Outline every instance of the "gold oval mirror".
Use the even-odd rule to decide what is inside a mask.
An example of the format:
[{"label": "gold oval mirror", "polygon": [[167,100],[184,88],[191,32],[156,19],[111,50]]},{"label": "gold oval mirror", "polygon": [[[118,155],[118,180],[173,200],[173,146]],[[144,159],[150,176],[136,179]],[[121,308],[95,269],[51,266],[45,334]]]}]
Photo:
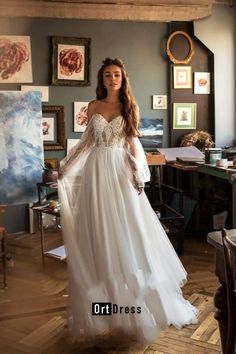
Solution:
[{"label": "gold oval mirror", "polygon": [[170,61],[174,63],[175,64],[188,64],[191,60],[193,56],[194,52],[194,47],[193,42],[191,38],[186,32],[182,31],[174,31],[168,38],[166,48],[166,52],[169,57]]}]

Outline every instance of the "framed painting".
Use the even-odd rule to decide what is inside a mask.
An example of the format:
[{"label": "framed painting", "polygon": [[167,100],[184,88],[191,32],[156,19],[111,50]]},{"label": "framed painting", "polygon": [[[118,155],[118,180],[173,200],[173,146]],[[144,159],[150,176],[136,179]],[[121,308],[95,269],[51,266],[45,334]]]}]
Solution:
[{"label": "framed painting", "polygon": [[30,36],[5,36],[1,35],[0,38],[0,83],[32,83],[32,68],[31,53]]},{"label": "framed painting", "polygon": [[156,109],[167,109],[167,95],[153,95],[153,107],[151,108]]},{"label": "framed painting", "polygon": [[174,103],[173,106],[173,129],[196,129],[196,118],[197,104],[195,103]]},{"label": "framed painting", "polygon": [[52,37],[52,85],[65,85],[86,86],[90,86],[90,38],[61,37]]},{"label": "framed painting", "polygon": [[74,132],[84,132],[86,128],[87,124],[87,114],[88,106],[89,102],[74,102]]},{"label": "framed painting", "polygon": [[43,116],[42,119],[42,133],[44,145],[44,150],[64,150],[65,146],[64,115],[64,106],[44,106],[43,104],[42,109]]},{"label": "framed painting", "polygon": [[173,69],[174,87],[174,89],[181,89],[192,88],[192,71],[191,66],[174,66]]},{"label": "framed painting", "polygon": [[210,73],[208,72],[195,72],[194,75],[194,94],[210,94]]}]

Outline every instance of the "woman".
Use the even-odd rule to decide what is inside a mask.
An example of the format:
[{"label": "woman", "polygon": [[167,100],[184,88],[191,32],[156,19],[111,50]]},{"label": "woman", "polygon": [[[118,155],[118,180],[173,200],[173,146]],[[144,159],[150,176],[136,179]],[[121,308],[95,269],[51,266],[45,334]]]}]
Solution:
[{"label": "woman", "polygon": [[[135,334],[140,342],[151,342],[156,339],[161,330],[172,324],[179,327],[196,321],[196,309],[182,297],[181,287],[186,282],[186,273],[151,206],[143,190],[144,184],[150,177],[145,155],[138,139],[138,130],[139,112],[133,97],[124,66],[120,60],[107,58],[98,72],[97,99],[88,105],[88,125],[81,140],[62,164],[62,177],[59,182],[59,190],[63,207],[62,212],[63,233],[66,247],[70,280],[71,320],[71,328],[75,337],[79,337],[81,333],[92,335],[121,328],[127,333]],[[92,314],[92,303],[105,303],[93,307],[94,313],[99,315]],[[102,317],[101,312],[107,315]]]}]

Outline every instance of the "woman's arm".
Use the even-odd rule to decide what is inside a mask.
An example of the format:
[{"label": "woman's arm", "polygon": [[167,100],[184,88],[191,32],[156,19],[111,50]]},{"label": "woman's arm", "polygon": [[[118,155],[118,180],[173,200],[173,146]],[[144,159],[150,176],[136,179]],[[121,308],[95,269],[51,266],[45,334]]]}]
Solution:
[{"label": "woman's arm", "polygon": [[142,193],[143,190],[146,182],[150,180],[150,172],[147,164],[146,157],[138,137],[128,137],[127,139],[126,137],[125,147],[128,156],[128,160],[132,174],[134,187],[136,188],[139,194]]}]

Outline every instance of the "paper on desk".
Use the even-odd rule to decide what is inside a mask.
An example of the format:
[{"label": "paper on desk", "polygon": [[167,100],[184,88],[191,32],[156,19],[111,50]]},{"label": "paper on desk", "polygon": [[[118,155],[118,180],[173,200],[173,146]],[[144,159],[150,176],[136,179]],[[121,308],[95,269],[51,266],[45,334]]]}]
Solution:
[{"label": "paper on desk", "polygon": [[45,252],[46,255],[57,258],[61,260],[67,259],[66,258],[66,254],[64,245],[59,247],[58,247],[49,251]]},{"label": "paper on desk", "polygon": [[167,162],[172,162],[176,161],[176,158],[179,157],[198,158],[204,158],[204,154],[198,149],[194,146],[186,146],[188,147],[184,147],[164,148],[158,148],[158,150],[160,153],[165,155],[166,161]]}]

